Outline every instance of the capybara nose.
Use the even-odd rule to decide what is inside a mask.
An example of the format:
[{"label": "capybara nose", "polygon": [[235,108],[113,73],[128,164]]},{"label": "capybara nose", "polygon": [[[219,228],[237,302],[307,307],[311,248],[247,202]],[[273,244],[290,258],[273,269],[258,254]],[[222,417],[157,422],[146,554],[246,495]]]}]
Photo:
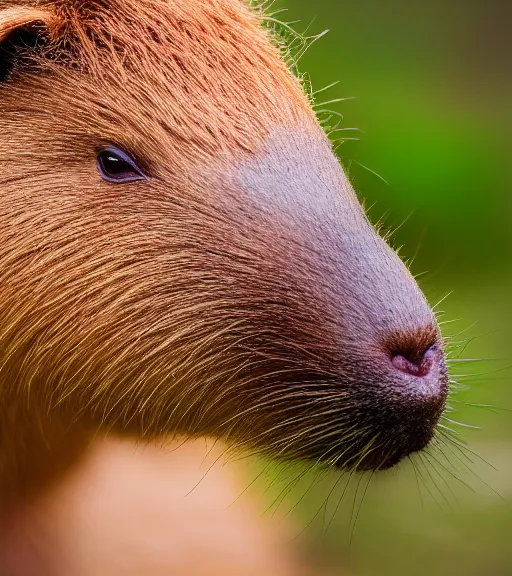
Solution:
[{"label": "capybara nose", "polygon": [[385,347],[390,363],[390,376],[398,385],[397,391],[404,401],[411,404],[426,403],[441,408],[445,403],[447,392],[446,371],[444,354],[439,336],[433,327],[398,335],[393,335],[386,340]]},{"label": "capybara nose", "polygon": [[391,357],[392,364],[400,371],[408,375],[419,377],[427,377],[435,364],[441,362],[440,358],[442,354],[438,347],[435,345],[430,347],[426,350],[421,349],[410,349],[395,353]]}]

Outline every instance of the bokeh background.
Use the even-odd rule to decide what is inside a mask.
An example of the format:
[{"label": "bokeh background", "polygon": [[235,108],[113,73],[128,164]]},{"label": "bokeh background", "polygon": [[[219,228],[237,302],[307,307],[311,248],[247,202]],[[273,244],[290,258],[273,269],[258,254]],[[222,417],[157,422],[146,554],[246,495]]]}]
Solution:
[{"label": "bokeh background", "polygon": [[451,424],[469,450],[453,445],[432,454],[372,478],[352,478],[345,492],[346,481],[313,473],[304,474],[265,468],[262,476],[269,486],[266,492],[273,513],[285,516],[290,512],[303,531],[297,537],[332,573],[362,575],[512,575],[512,388],[512,227],[512,79],[511,2],[491,0],[402,1],[398,0],[277,0],[271,9],[281,21],[295,21],[294,29],[312,36],[329,27],[330,32],[311,46],[299,61],[299,71],[307,73],[315,91],[339,80],[338,85],[316,95],[317,103],[349,97],[355,98],[324,106],[344,115],[341,128],[359,128],[361,132],[340,132],[336,135],[361,138],[344,142],[337,151],[360,197],[365,199],[374,222],[385,216],[386,227],[397,228],[393,241],[405,259],[414,257],[412,268],[432,304],[447,296],[439,306],[445,334],[462,343],[453,353],[452,376],[465,386],[451,402],[456,411],[450,418],[481,429]]}]

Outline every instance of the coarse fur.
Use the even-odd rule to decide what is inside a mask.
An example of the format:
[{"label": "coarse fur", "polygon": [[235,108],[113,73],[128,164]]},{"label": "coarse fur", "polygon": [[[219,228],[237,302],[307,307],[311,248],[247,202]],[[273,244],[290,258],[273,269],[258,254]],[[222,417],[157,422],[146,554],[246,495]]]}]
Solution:
[{"label": "coarse fur", "polygon": [[[112,430],[140,439],[172,434],[219,437],[288,459],[313,459],[342,467],[385,468],[428,443],[445,402],[447,389],[441,338],[431,310],[405,266],[372,229],[317,122],[298,80],[290,73],[255,12],[239,0],[12,0],[0,2],[0,40],[3,49],[0,105],[0,491],[36,490],[66,468],[94,435]],[[95,158],[105,145],[114,145],[132,156],[148,178],[119,186],[100,179]],[[46,463],[37,464],[28,454],[38,454]]]}]

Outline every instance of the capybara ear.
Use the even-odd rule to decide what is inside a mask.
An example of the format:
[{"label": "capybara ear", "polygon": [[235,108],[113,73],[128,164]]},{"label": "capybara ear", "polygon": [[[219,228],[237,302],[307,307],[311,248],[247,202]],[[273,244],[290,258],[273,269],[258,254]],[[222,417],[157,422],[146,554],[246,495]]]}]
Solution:
[{"label": "capybara ear", "polygon": [[24,55],[30,55],[31,50],[44,45],[46,38],[55,35],[61,24],[60,20],[51,10],[26,7],[10,7],[8,8],[0,8],[0,82],[7,79],[18,57]]}]

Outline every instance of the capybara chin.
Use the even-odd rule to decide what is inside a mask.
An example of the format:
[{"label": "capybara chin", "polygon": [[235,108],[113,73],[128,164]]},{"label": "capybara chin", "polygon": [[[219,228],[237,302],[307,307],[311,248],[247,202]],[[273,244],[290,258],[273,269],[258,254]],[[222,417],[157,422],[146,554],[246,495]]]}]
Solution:
[{"label": "capybara chin", "polygon": [[[311,105],[262,26],[259,13],[242,0],[4,0],[0,2],[0,485],[42,482],[33,470],[38,467],[51,477],[92,434],[108,430],[150,440],[164,435],[213,436],[287,460],[315,460],[341,468],[382,470],[429,443],[446,402],[447,386],[442,340],[433,313],[407,268],[372,228],[313,113]],[[53,464],[37,462],[38,446],[50,444]]]}]

